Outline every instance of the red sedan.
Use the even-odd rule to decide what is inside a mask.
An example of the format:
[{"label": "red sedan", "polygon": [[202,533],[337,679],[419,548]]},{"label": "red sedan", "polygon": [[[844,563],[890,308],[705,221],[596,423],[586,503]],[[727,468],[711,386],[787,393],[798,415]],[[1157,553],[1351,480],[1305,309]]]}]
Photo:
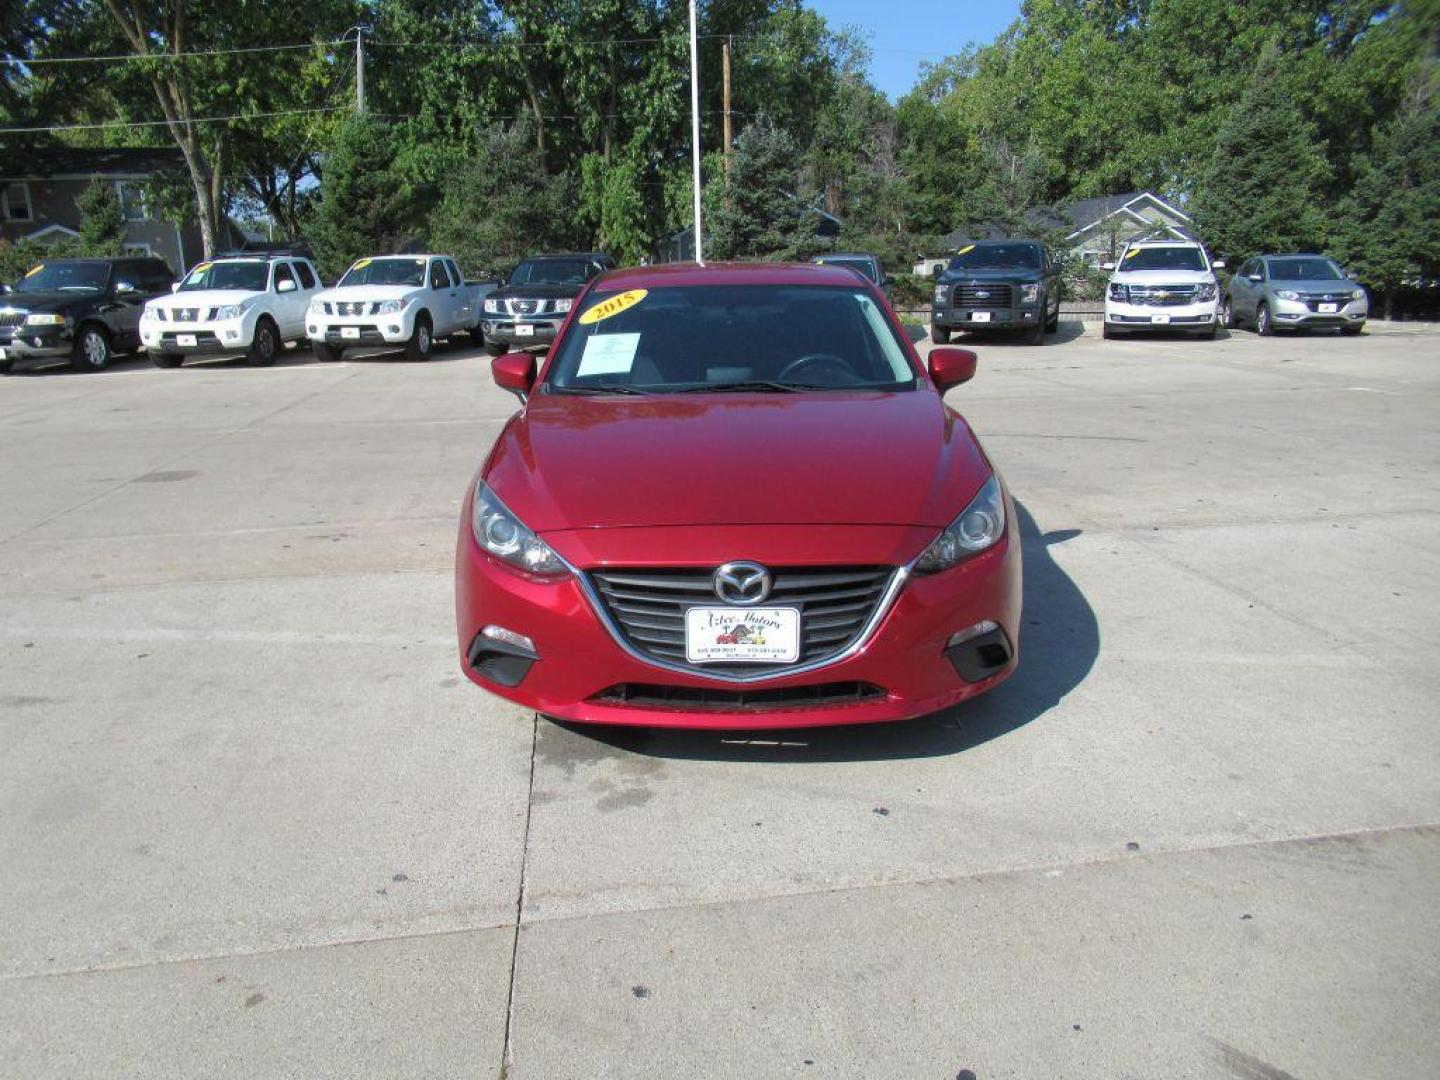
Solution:
[{"label": "red sedan", "polygon": [[613,272],[596,279],[578,299],[539,372],[529,353],[495,358],[494,378],[522,399],[467,492],[457,550],[457,618],[462,669],[475,684],[552,717],[581,722],[728,729],[860,723],[917,717],[980,694],[1007,678],[1016,665],[1021,601],[1021,551],[1010,496],[966,422],[942,402],[943,391],[974,376],[976,357],[964,349],[935,348],[925,366],[875,284],[844,268],[807,265],[675,265]]}]

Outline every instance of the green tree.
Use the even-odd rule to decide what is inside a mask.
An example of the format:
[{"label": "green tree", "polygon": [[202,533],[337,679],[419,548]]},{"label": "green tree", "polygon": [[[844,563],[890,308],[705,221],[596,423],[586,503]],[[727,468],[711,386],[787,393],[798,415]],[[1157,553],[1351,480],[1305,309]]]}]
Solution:
[{"label": "green tree", "polygon": [[798,149],[792,137],[763,115],[737,139],[732,164],[732,179],[728,192],[728,203],[711,214],[707,258],[721,259],[797,259],[813,253],[816,249],[817,211],[798,189]]},{"label": "green tree", "polygon": [[1279,49],[1272,45],[1263,52],[1243,92],[1219,130],[1210,159],[1197,183],[1190,209],[1199,233],[1215,252],[1233,261],[1264,251],[1311,250],[1321,246],[1326,224],[1319,197],[1330,172],[1321,146],[1317,144],[1314,130],[1294,103],[1282,73]]},{"label": "green tree", "polygon": [[75,254],[91,256],[119,256],[123,254],[126,235],[126,228],[123,210],[113,185],[94,179],[75,200],[82,215],[78,235],[71,244]]}]

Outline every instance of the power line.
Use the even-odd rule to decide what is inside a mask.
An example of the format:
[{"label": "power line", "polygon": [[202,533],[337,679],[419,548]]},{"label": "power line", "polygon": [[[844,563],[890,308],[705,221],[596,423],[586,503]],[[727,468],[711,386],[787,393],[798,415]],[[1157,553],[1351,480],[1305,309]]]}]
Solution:
[{"label": "power line", "polygon": [[[172,122],[167,120],[116,122],[76,125],[58,125],[10,128],[0,128],[0,135],[47,133],[161,126],[167,126]],[[348,110],[350,106],[329,106],[318,108],[252,113],[213,117],[204,117],[176,120],[177,125],[210,123],[270,118],[293,115],[305,115]]]},{"label": "power line", "polygon": [[83,56],[24,58],[8,57],[0,58],[0,63],[13,66],[32,67],[37,65],[160,60],[172,60],[197,57],[246,54],[311,49],[321,45],[338,45],[344,42],[326,40],[301,44],[262,46],[227,49],[198,50],[175,53],[171,52],[113,54],[97,56]]}]

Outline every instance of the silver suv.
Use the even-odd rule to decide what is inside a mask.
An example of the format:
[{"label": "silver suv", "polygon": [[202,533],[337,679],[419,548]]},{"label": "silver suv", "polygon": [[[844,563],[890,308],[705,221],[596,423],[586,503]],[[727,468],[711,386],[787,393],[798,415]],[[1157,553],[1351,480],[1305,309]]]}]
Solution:
[{"label": "silver suv", "polygon": [[1229,283],[1221,311],[1221,322],[1228,328],[1248,323],[1262,336],[1280,330],[1311,328],[1338,328],[1345,334],[1359,334],[1368,316],[1368,294],[1330,258],[1315,254],[1262,255],[1245,262]]}]

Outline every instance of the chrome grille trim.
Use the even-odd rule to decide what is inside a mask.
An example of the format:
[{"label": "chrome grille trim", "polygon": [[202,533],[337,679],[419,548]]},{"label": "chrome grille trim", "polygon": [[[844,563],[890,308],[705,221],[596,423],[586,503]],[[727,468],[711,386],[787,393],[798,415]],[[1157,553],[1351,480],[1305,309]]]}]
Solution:
[{"label": "chrome grille trim", "polygon": [[1148,306],[1182,306],[1194,303],[1198,286],[1193,284],[1179,284],[1175,285],[1129,285],[1129,303]]},{"label": "chrome grille trim", "polygon": [[975,283],[955,286],[952,293],[952,302],[955,307],[971,309],[1001,309],[1013,307],[1013,286],[1008,283]]},{"label": "chrome grille trim", "polygon": [[0,311],[0,327],[17,327],[23,325],[27,316],[28,312],[10,309],[8,310]]}]

